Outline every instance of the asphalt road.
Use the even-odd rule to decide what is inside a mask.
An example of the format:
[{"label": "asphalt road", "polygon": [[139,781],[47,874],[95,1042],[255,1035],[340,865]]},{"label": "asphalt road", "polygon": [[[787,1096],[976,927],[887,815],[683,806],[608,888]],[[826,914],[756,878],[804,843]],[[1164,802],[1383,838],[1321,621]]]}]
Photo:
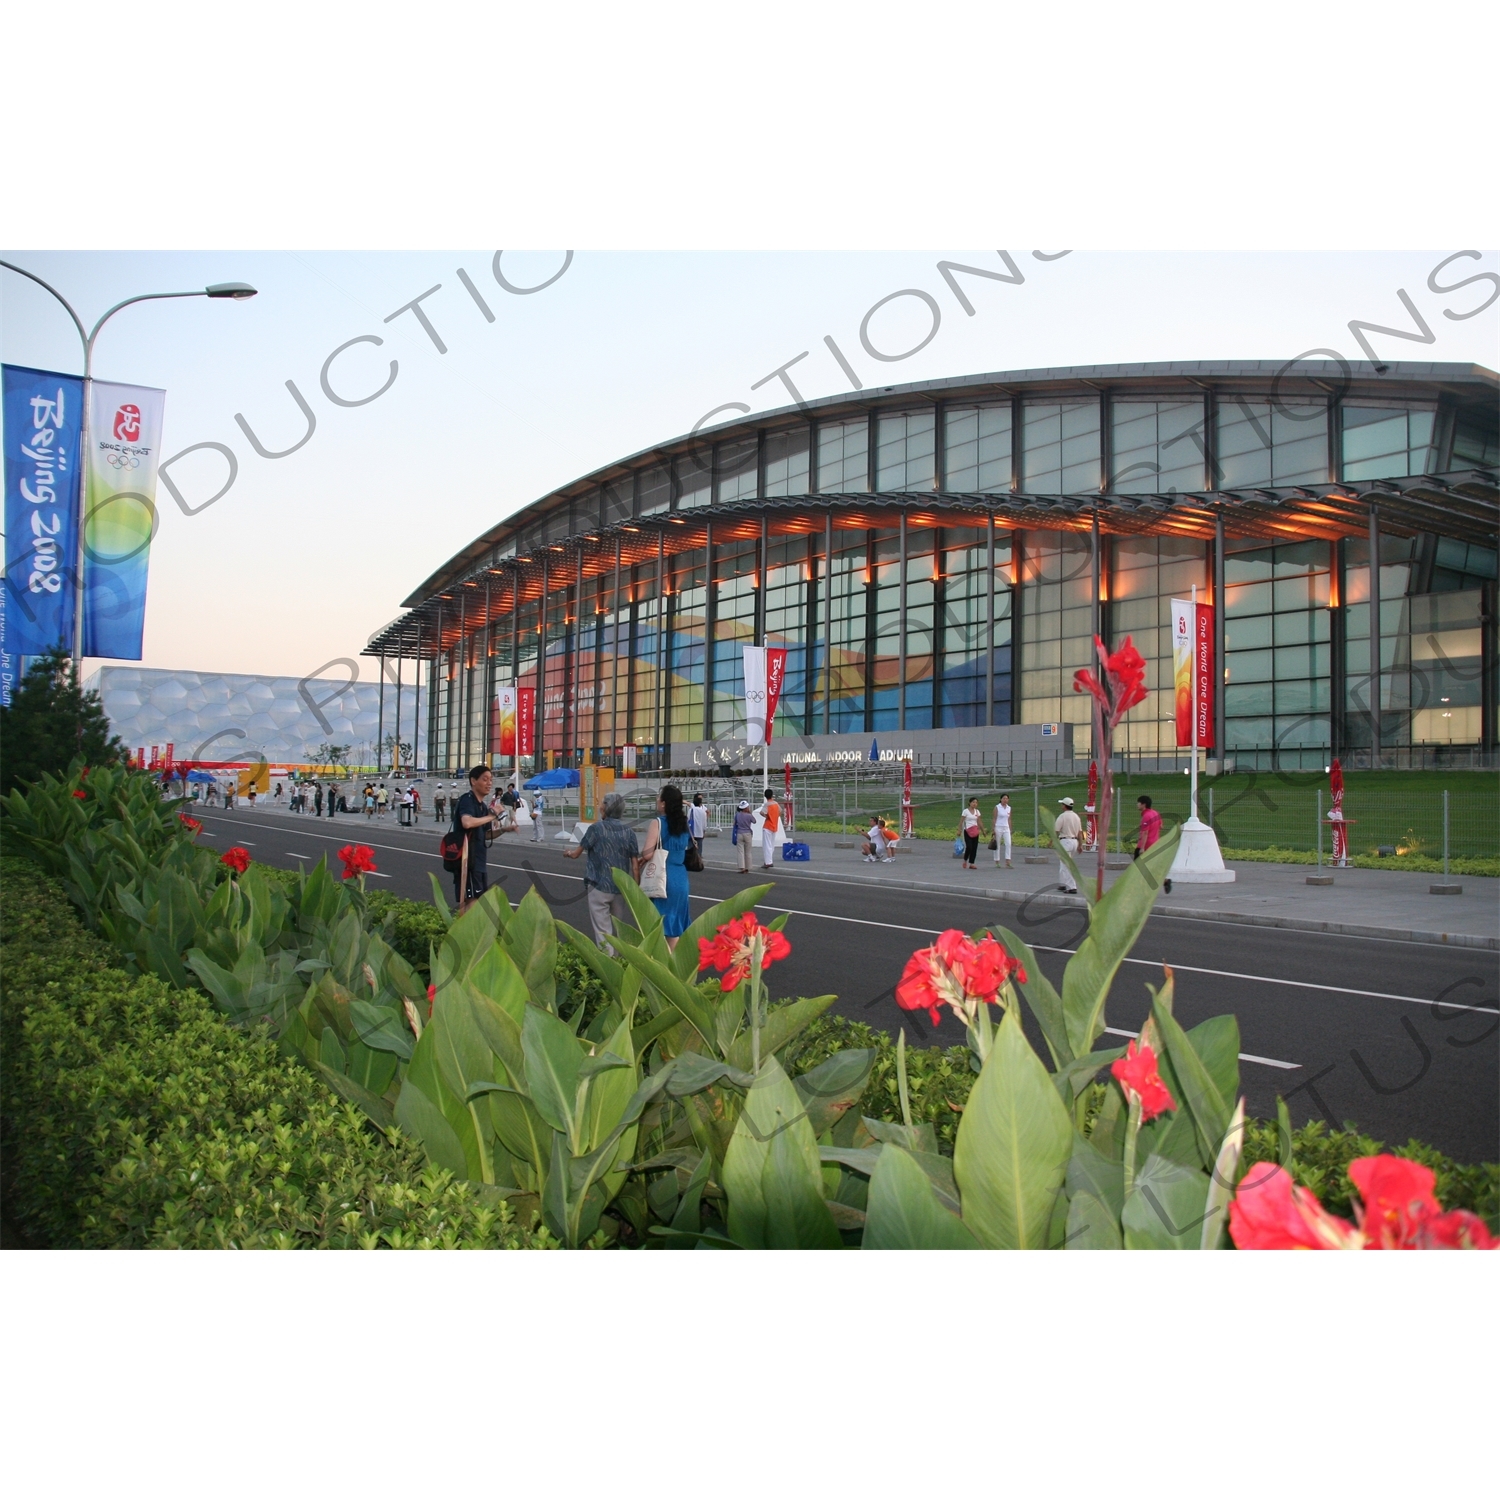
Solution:
[{"label": "asphalt road", "polygon": [[[1135,1033],[1150,1010],[1146,982],[1160,984],[1163,963],[1175,970],[1176,1014],[1185,1026],[1228,1011],[1240,1019],[1241,1078],[1250,1114],[1274,1119],[1277,1094],[1285,1096],[1295,1123],[1322,1116],[1332,1124],[1348,1122],[1391,1145],[1419,1137],[1462,1161],[1495,1160],[1500,1151],[1500,957],[1495,952],[1164,917],[1152,918],[1114,983],[1107,1022],[1120,1035]],[[962,1030],[951,1017],[934,1030],[925,1014],[900,1011],[892,994],[908,956],[942,929],[1002,922],[1031,944],[1054,984],[1085,931],[1085,913],[1076,909],[998,902],[982,896],[889,890],[802,874],[774,889],[760,910],[768,916],[790,909],[791,956],[768,971],[772,994],[839,994],[836,1012],[893,1031],[903,1024],[913,1045],[962,1043]],[[381,874],[369,881],[417,900],[431,900],[431,871],[445,881],[436,851],[440,830],[429,822],[414,832],[355,816],[320,820],[277,812],[200,812],[214,845],[243,844],[263,863],[292,869],[354,840],[372,845]],[[534,884],[557,916],[586,931],[581,861],[566,860],[560,843],[504,838],[489,850],[490,875],[515,903]],[[764,877],[713,869],[718,852],[709,845],[709,870],[692,878],[695,910]]]}]

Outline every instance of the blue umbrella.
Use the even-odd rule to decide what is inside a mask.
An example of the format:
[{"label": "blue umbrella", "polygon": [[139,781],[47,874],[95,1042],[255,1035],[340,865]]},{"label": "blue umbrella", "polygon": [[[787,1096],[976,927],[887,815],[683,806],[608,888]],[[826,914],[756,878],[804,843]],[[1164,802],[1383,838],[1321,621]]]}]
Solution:
[{"label": "blue umbrella", "polygon": [[869,756],[869,761],[876,762],[879,760],[878,743],[876,739],[872,738],[872,744]]}]

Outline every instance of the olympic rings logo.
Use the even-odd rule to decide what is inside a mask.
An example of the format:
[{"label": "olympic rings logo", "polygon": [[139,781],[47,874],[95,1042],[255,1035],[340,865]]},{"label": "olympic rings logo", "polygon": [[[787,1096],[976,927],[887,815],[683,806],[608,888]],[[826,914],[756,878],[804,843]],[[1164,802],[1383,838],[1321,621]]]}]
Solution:
[{"label": "olympic rings logo", "polygon": [[765,691],[758,689],[747,690],[746,696],[747,701],[759,703],[764,701],[766,696]]},{"label": "olympic rings logo", "polygon": [[140,467],[140,460],[138,456],[111,451],[106,454],[106,460],[111,466],[122,470],[127,468],[134,469]]}]

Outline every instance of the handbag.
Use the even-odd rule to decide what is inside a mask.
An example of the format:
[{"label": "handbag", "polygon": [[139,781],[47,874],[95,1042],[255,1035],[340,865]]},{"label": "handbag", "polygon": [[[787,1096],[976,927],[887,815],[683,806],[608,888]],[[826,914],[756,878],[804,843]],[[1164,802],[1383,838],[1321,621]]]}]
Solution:
[{"label": "handbag", "polygon": [[988,850],[993,852],[997,850],[997,840],[996,836],[992,835],[989,840],[987,846]]},{"label": "handbag", "polygon": [[641,872],[640,889],[648,898],[665,899],[667,895],[667,852],[659,845],[652,855],[647,859]]},{"label": "handbag", "polygon": [[692,873],[701,873],[704,869],[703,861],[695,840],[690,839],[684,855],[684,868]]},{"label": "handbag", "polygon": [[952,857],[957,858],[962,858],[965,850],[965,842],[963,837],[960,833],[955,839],[952,852]]}]

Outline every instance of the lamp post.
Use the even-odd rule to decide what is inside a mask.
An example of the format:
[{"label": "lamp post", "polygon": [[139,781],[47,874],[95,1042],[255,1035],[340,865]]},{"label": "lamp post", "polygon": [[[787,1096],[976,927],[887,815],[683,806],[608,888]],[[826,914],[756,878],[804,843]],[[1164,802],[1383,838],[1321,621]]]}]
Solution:
[{"label": "lamp post", "polygon": [[35,282],[49,292],[67,311],[80,337],[84,350],[83,401],[80,448],[81,462],[78,528],[78,551],[75,561],[75,610],[73,658],[75,673],[81,670],[84,618],[84,601],[82,583],[86,495],[84,491],[89,440],[89,420],[93,349],[99,333],[113,315],[129,305],[144,301],[199,297],[221,300],[245,300],[257,295],[257,289],[245,283],[235,282],[213,284],[201,290],[166,293],[142,294],[125,299],[109,308],[87,332],[79,315],[64,296],[40,276],[8,261],[0,260],[0,265]]}]

